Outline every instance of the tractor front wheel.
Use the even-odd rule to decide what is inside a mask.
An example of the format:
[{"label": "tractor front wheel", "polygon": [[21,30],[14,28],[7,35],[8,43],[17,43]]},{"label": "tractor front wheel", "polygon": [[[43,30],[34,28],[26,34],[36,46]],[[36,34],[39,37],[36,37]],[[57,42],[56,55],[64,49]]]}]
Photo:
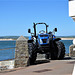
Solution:
[{"label": "tractor front wheel", "polygon": [[34,47],[33,43],[28,43],[28,47],[29,55],[29,60],[30,64],[34,64],[35,60],[36,62],[37,53],[34,53]]},{"label": "tractor front wheel", "polygon": [[48,59],[50,58],[50,53],[46,54],[45,53],[45,58]]}]

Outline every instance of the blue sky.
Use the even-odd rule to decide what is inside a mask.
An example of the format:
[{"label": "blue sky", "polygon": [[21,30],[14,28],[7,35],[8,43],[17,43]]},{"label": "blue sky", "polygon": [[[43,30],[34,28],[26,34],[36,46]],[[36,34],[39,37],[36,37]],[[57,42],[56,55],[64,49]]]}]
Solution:
[{"label": "blue sky", "polygon": [[[48,30],[51,31],[56,27],[58,28],[58,32],[55,34],[58,36],[64,36],[75,35],[75,23],[69,15],[68,0],[0,0],[0,36],[21,36],[21,35],[25,36],[29,36],[30,34],[29,35],[28,30],[30,27],[33,33],[33,22],[37,23],[38,22],[44,22],[48,24],[49,26]],[[44,28],[44,26],[42,25],[38,27],[38,31],[39,30],[42,28]]]}]

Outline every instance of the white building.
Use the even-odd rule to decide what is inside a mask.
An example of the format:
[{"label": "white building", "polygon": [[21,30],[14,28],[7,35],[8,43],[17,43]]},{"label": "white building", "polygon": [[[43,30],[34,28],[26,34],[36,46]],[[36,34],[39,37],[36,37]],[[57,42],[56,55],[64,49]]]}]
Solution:
[{"label": "white building", "polygon": [[72,17],[72,18],[75,22],[75,0],[69,0],[69,16]]}]

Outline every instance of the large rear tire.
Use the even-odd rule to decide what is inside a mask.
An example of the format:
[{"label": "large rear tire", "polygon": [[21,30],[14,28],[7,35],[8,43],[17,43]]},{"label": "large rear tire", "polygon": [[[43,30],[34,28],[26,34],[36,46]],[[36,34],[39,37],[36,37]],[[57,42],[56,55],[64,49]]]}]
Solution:
[{"label": "large rear tire", "polygon": [[65,55],[65,48],[64,44],[60,41],[56,41],[55,43],[54,41],[54,47],[51,52],[51,59],[54,60],[59,59],[63,59]]},{"label": "large rear tire", "polygon": [[58,51],[58,59],[63,59],[65,56],[65,46],[64,45],[61,41],[57,41],[56,43],[57,47],[56,47]]}]

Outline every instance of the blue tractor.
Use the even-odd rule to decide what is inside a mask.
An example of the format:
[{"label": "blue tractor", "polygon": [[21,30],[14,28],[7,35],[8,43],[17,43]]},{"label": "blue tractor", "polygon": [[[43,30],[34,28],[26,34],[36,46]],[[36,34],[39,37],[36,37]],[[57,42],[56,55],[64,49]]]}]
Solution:
[{"label": "blue tractor", "polygon": [[[30,64],[33,64],[35,62],[37,55],[37,53],[44,54],[45,54],[45,58],[48,59],[52,58],[50,59],[54,60],[59,59],[63,59],[65,55],[65,48],[64,44],[60,41],[61,39],[60,38],[56,38],[56,37],[53,33],[57,32],[57,28],[54,29],[52,33],[51,31],[49,32],[47,31],[48,27],[49,26],[45,23],[32,23],[34,24],[33,29],[34,27],[34,34],[33,32],[32,34],[30,29],[28,29],[28,33],[31,33],[31,37],[30,35],[28,42],[28,46],[29,54]],[[42,24],[46,26],[46,31],[43,30],[39,31],[38,35],[36,35],[36,25],[40,24],[38,25]]]}]

